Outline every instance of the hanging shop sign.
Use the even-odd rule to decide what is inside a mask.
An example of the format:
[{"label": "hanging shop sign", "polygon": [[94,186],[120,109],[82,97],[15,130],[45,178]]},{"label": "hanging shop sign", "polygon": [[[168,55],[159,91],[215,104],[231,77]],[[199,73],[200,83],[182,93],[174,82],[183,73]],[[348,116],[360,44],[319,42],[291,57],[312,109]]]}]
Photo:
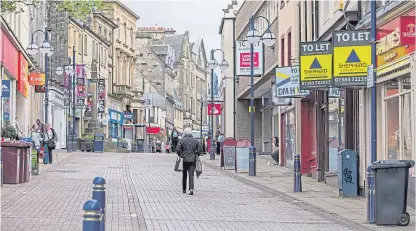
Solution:
[{"label": "hanging shop sign", "polygon": [[290,98],[301,97],[309,95],[309,90],[301,90],[300,88],[299,73],[299,66],[295,66],[291,67],[282,67],[276,68],[276,79],[275,83],[276,91],[276,97],[279,98]]},{"label": "hanging shop sign", "polygon": [[300,44],[300,87],[303,89],[309,89],[326,88],[332,85],[332,46],[330,42],[304,42]]},{"label": "hanging shop sign", "polygon": [[29,84],[33,86],[35,86],[44,85],[45,83],[45,73],[30,73],[29,78]]},{"label": "hanging shop sign", "polygon": [[[377,45],[377,68],[381,68],[415,51],[415,16],[401,16],[397,18],[382,26],[377,29],[377,40],[380,41]],[[408,14],[414,15],[414,11],[412,11]]]},{"label": "hanging shop sign", "polygon": [[340,89],[338,88],[332,87],[328,89],[328,97],[331,98],[339,98],[341,94],[340,93]]},{"label": "hanging shop sign", "polygon": [[222,107],[222,105],[220,104],[210,103],[207,105],[208,109],[208,115],[221,115]]},{"label": "hanging shop sign", "polygon": [[99,79],[98,82],[98,113],[103,113],[105,112],[106,102],[105,104],[106,98],[106,94],[105,79]]},{"label": "hanging shop sign", "polygon": [[86,91],[85,80],[85,65],[76,65],[76,77],[77,81],[76,88],[76,96],[77,98],[76,102],[76,106],[80,108],[83,107],[85,107]]},{"label": "hanging shop sign", "polygon": [[17,90],[26,98],[28,98],[29,92],[28,72],[28,63],[26,59],[21,52],[19,52],[18,65],[18,81]]},{"label": "hanging shop sign", "polygon": [[334,81],[333,85],[336,87],[361,87],[366,86],[367,68],[371,63],[371,34],[370,30],[356,30],[352,31],[333,31],[333,45],[334,49],[333,56]]},{"label": "hanging shop sign", "polygon": [[35,93],[45,93],[46,92],[46,88],[45,85],[36,85],[35,88]]},{"label": "hanging shop sign", "polygon": [[1,97],[6,98],[10,98],[10,80],[2,80],[2,93]]},{"label": "hanging shop sign", "polygon": [[[251,72],[250,45],[246,45],[246,43],[242,41],[236,41],[236,61],[237,66],[236,75],[239,76],[250,76]],[[263,75],[264,71],[263,43],[260,40],[259,43],[253,45],[253,62],[254,74],[255,76],[259,76]]]}]

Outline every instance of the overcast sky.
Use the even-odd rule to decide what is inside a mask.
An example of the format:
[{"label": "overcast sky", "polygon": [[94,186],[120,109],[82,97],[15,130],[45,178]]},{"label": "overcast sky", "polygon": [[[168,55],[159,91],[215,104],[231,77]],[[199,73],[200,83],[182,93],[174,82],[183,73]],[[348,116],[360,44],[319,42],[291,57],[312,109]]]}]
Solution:
[{"label": "overcast sky", "polygon": [[121,1],[141,17],[138,23],[139,27],[148,27],[157,25],[159,27],[174,28],[178,33],[182,33],[188,29],[191,42],[195,41],[198,38],[203,38],[204,40],[206,50],[208,51],[212,49],[221,48],[221,39],[218,31],[223,13],[222,9],[226,8],[231,1],[232,0],[123,0]]}]

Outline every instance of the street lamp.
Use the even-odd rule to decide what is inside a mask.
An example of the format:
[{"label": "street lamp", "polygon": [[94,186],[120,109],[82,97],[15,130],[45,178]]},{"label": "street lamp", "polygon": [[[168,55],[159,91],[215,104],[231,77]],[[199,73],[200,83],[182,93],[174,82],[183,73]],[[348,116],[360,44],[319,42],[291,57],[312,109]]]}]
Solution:
[{"label": "street lamp", "polygon": [[[31,36],[31,42],[26,49],[27,53],[33,56],[37,54],[39,50],[42,54],[46,55],[45,56],[45,120],[44,118],[45,125],[48,121],[48,109],[49,99],[48,95],[49,91],[48,84],[49,80],[48,71],[48,64],[49,58],[47,57],[53,55],[53,50],[49,42],[49,34],[51,30],[52,29],[46,28],[45,27],[45,31],[39,30],[34,31]],[[37,46],[34,42],[34,34],[38,32],[42,32],[44,34],[45,38],[40,47]]]},{"label": "street lamp", "polygon": [[[226,70],[229,66],[228,62],[224,59],[225,55],[224,56],[224,51],[220,49],[214,49],[216,50],[211,50],[211,59],[208,63],[208,65],[211,70],[211,104],[215,103],[214,102],[214,77],[213,79],[214,73],[214,69],[215,69],[219,66],[222,71]],[[215,160],[215,156],[214,141],[213,136],[214,138],[214,116],[211,112],[211,139],[210,156],[210,160]],[[223,61],[219,62],[214,58],[214,53],[219,50],[222,54],[222,60]]]},{"label": "street lamp", "polygon": [[[68,114],[67,112],[68,117],[67,122],[68,122],[70,117],[71,111],[70,103],[71,95],[71,75],[75,74],[74,73],[74,69],[73,66],[71,62],[71,58],[69,57],[66,59],[68,60],[68,64],[64,66],[63,67],[59,66],[55,69],[55,73],[59,76],[65,73],[68,75],[69,82],[67,87],[67,91],[65,95],[64,106],[68,106]],[[67,136],[66,146],[67,152],[71,152],[72,150],[73,145],[72,145],[70,137],[71,137],[71,134],[68,134],[68,130],[69,126],[66,126]],[[66,80],[64,80],[64,87],[66,83]]]},{"label": "street lamp", "polygon": [[[250,75],[251,79],[250,94],[250,106],[249,110],[250,114],[250,123],[251,127],[250,132],[250,140],[251,144],[249,154],[249,176],[256,176],[256,150],[254,144],[254,120],[255,116],[254,99],[254,62],[253,58],[254,54],[254,50],[253,46],[261,41],[262,41],[265,46],[274,46],[276,38],[274,34],[270,30],[270,23],[266,17],[260,16],[255,17],[251,16],[249,23],[249,30],[246,37],[247,43],[251,44],[250,45]],[[254,23],[257,18],[263,18],[267,23],[267,27],[266,31],[262,34],[258,32],[255,28]]]}]

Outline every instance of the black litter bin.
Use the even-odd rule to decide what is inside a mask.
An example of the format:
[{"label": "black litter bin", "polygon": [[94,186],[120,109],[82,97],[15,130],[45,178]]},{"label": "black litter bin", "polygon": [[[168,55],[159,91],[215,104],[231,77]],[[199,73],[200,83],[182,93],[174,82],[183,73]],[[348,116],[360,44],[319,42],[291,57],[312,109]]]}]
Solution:
[{"label": "black litter bin", "polygon": [[375,205],[376,209],[375,214],[375,223],[378,225],[394,225],[407,226],[410,221],[410,216],[406,211],[409,174],[409,169],[415,165],[415,162],[411,160],[383,160],[372,163],[372,167],[375,172]]}]

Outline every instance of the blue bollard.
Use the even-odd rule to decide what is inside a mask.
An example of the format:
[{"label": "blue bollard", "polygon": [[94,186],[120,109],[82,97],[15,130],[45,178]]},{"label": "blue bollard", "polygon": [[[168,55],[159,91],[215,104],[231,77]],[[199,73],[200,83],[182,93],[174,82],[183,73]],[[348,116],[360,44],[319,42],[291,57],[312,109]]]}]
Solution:
[{"label": "blue bollard", "polygon": [[83,218],[83,231],[100,231],[101,229],[100,225],[101,221],[101,207],[100,203],[96,200],[89,200],[84,204],[83,209],[83,213],[84,211]]},{"label": "blue bollard", "polygon": [[368,223],[373,224],[375,223],[375,185],[374,172],[370,164],[367,168],[367,219]]},{"label": "blue bollard", "polygon": [[101,207],[101,212],[102,216],[101,223],[101,231],[105,231],[105,223],[106,219],[105,214],[106,201],[105,188],[105,179],[101,177],[95,177],[93,181],[93,189],[92,198],[93,200],[97,200],[100,203]]},{"label": "blue bollard", "polygon": [[301,174],[300,165],[300,155],[298,154],[294,156],[294,192],[302,192]]}]

